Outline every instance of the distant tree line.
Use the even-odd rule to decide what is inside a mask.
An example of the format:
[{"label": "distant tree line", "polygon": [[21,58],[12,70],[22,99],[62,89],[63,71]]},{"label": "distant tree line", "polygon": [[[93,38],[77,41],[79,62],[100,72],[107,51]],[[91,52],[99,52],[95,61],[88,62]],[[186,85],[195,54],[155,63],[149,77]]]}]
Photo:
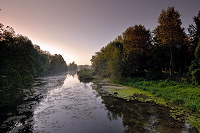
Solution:
[{"label": "distant tree line", "polygon": [[31,40],[24,36],[20,35],[16,35],[14,29],[8,26],[6,27],[2,24],[0,24],[0,107],[19,103],[27,91],[27,94],[32,87],[32,85],[35,77],[64,72],[68,70],[68,67],[62,56],[58,54],[52,55],[49,52],[41,50],[39,46],[32,44]]},{"label": "distant tree line", "polygon": [[77,64],[73,61],[74,62],[70,63],[68,67],[69,71],[75,71],[76,72],[78,68]]},{"label": "distant tree line", "polygon": [[34,50],[33,55],[35,59],[34,68],[34,76],[42,76],[51,74],[55,74],[65,72],[68,70],[68,67],[64,59],[63,58],[60,54],[51,55],[48,51],[45,51],[41,50],[39,46],[38,45],[34,45]]},{"label": "distant tree line", "polygon": [[93,70],[99,75],[106,77],[110,77],[116,80],[121,80],[128,77],[132,78],[135,77],[141,77],[154,80],[159,79],[164,77],[178,79],[181,77],[185,76],[185,80],[190,79],[195,84],[200,84],[200,12],[199,10],[198,15],[193,18],[195,25],[190,25],[188,29],[189,34],[187,35],[181,25],[180,13],[176,11],[174,7],[170,7],[166,10],[162,10],[158,19],[158,25],[152,32],[148,30],[142,25],[138,25],[132,26],[127,29],[119,36],[113,41],[111,41],[108,45],[104,47],[92,57],[91,61]]},{"label": "distant tree line", "polygon": [[78,70],[87,69],[91,69],[91,66],[89,65],[79,65],[78,68]]}]

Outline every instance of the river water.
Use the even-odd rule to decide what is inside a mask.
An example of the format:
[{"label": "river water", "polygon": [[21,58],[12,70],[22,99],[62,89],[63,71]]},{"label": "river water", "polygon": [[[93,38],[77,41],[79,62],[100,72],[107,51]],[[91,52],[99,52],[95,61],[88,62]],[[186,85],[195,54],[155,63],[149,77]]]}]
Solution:
[{"label": "river water", "polygon": [[111,97],[98,91],[104,84],[82,83],[78,80],[77,75],[64,74],[62,75],[37,78],[33,88],[35,91],[31,96],[27,96],[24,100],[25,102],[12,111],[1,113],[1,121],[0,132],[22,132],[45,133],[122,133],[124,132],[131,133],[194,133],[198,132],[194,128],[190,127],[188,123],[185,123],[174,120],[169,114],[171,110],[169,108],[160,106],[153,103],[144,103],[136,101],[130,101],[128,102],[124,100]]}]

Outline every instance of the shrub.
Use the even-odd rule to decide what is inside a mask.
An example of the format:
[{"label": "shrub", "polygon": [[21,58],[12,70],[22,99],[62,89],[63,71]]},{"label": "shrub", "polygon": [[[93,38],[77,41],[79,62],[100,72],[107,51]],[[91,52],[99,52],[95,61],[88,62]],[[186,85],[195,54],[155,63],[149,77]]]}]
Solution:
[{"label": "shrub", "polygon": [[94,79],[92,70],[88,69],[84,69],[80,70],[77,72],[79,80],[81,81],[79,82],[82,82],[86,83],[90,82]]},{"label": "shrub", "polygon": [[197,69],[194,69],[191,73],[192,77],[192,80],[193,84],[197,84],[195,85],[200,84],[200,68]]}]

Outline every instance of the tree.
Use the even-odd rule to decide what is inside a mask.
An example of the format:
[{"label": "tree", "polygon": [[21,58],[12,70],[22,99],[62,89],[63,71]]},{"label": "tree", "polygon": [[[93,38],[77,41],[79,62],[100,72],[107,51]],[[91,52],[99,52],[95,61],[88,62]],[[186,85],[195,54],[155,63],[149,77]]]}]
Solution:
[{"label": "tree", "polygon": [[50,53],[42,50],[37,46],[34,47],[30,39],[24,36],[20,35],[16,35],[13,28],[9,27],[4,27],[4,25],[0,23],[0,108],[3,107],[15,106],[15,105],[20,103],[23,99],[23,97],[26,93],[30,93],[34,81],[34,77],[38,76],[42,76],[45,74],[54,74],[63,72],[67,71],[67,67],[66,63],[61,55],[50,55]]},{"label": "tree", "polygon": [[195,26],[193,25],[189,25],[188,31],[189,31],[191,39],[192,44],[197,46],[198,42],[199,42],[200,32],[200,11],[199,11],[197,16],[194,16],[193,19],[194,23],[195,21]]},{"label": "tree", "polygon": [[134,27],[130,27],[121,35],[123,36],[118,36],[115,40],[111,42],[106,46],[101,49],[100,52],[96,52],[96,55],[92,57],[91,61],[93,70],[99,75],[103,76],[104,77],[109,77],[115,80],[119,80],[123,78],[129,77],[140,76],[144,76],[147,68],[147,60],[149,52],[151,45],[151,36],[150,31],[145,28],[144,26],[140,25],[135,25]]},{"label": "tree", "polygon": [[103,77],[109,77],[110,75],[110,73],[108,69],[108,62],[110,58],[111,50],[112,45],[111,47],[111,45],[107,45],[107,46],[102,48],[100,51],[101,52],[96,52],[94,56],[92,56],[91,63],[92,63],[92,67],[94,71],[97,75],[99,75]]},{"label": "tree", "polygon": [[34,48],[33,47],[32,43],[28,38],[21,35],[16,35],[14,34],[14,30],[12,28],[8,28],[12,30],[6,30],[2,28],[3,30],[0,43],[0,73],[0,107],[5,106],[12,106],[19,103],[22,99],[25,93],[29,92],[29,89],[31,89],[33,81],[33,74],[32,76],[33,70],[33,60],[31,55]]},{"label": "tree", "polygon": [[159,25],[155,28],[153,32],[155,36],[158,40],[160,45],[166,45],[169,50],[169,54],[165,56],[168,56],[169,64],[170,77],[172,77],[174,72],[174,62],[175,58],[174,56],[177,49],[178,48],[182,45],[184,44],[184,39],[186,36],[184,32],[184,28],[181,27],[182,22],[181,21],[179,12],[174,9],[174,7],[170,7],[166,10],[163,10],[158,18],[158,21]]},{"label": "tree", "polygon": [[34,77],[37,77],[42,76],[48,73],[47,70],[49,64],[50,58],[50,53],[46,51],[41,50],[39,46],[38,45],[34,45],[33,57],[34,61],[34,74],[33,72]]},{"label": "tree", "polygon": [[192,63],[189,69],[192,76],[192,82],[195,84],[200,84],[200,10],[198,13],[198,16],[196,16],[193,18],[196,25],[194,26],[192,25],[191,27],[191,24],[189,29],[188,29],[190,33],[190,35],[193,40],[194,41],[192,41],[194,45],[197,45],[195,51],[194,56],[195,54],[195,59]]},{"label": "tree", "polygon": [[145,28],[144,26],[140,25],[136,25],[133,27],[129,27],[123,34],[123,54],[124,58],[123,65],[123,75],[126,76],[134,77],[135,76],[142,76],[145,74],[145,70],[147,67],[147,56],[148,56],[151,45],[151,36],[150,31]]},{"label": "tree", "polygon": [[59,54],[54,54],[56,55],[50,55],[49,57],[49,61],[48,61],[46,74],[55,74],[65,72],[69,69],[68,68],[65,61],[64,61],[63,57]]},{"label": "tree", "polygon": [[122,56],[123,52],[123,44],[118,41],[115,41],[111,42],[107,45],[110,46],[110,52],[106,55],[108,55],[107,67],[109,75],[113,80],[119,81],[122,77],[122,70],[123,54]]},{"label": "tree", "polygon": [[73,62],[69,64],[69,70],[72,71],[77,71],[78,68],[76,63],[73,61]]},{"label": "tree", "polygon": [[108,46],[103,47],[100,52],[96,52],[96,55],[92,56],[91,63],[92,61],[92,67],[94,71],[97,74],[103,77],[107,77],[111,78],[115,80],[118,80],[121,76],[121,65],[122,59],[123,45],[119,42],[116,40],[111,42],[107,45]]},{"label": "tree", "polygon": [[195,52],[195,59],[192,63],[189,69],[192,76],[192,80],[193,84],[200,84],[200,40],[199,42]]}]

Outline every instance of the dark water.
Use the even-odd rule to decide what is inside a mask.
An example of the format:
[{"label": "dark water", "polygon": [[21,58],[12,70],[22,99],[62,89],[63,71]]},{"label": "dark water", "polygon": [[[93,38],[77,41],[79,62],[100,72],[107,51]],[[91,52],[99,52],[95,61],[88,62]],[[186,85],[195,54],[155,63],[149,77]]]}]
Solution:
[{"label": "dark water", "polygon": [[8,113],[4,112],[5,116],[1,116],[1,121],[0,132],[15,132],[52,133],[121,133],[125,132],[130,133],[158,133],[156,132],[165,133],[194,133],[198,131],[190,127],[188,123],[179,122],[170,117],[168,108],[159,106],[152,103],[144,103],[136,101],[132,101],[128,102],[124,100],[111,97],[101,93],[98,90],[102,85],[90,83],[80,83],[76,75],[75,76],[65,75],[60,75],[58,76],[45,77],[36,79],[36,82],[34,86],[35,92],[33,95],[26,98],[25,103],[12,110],[13,111]]}]

